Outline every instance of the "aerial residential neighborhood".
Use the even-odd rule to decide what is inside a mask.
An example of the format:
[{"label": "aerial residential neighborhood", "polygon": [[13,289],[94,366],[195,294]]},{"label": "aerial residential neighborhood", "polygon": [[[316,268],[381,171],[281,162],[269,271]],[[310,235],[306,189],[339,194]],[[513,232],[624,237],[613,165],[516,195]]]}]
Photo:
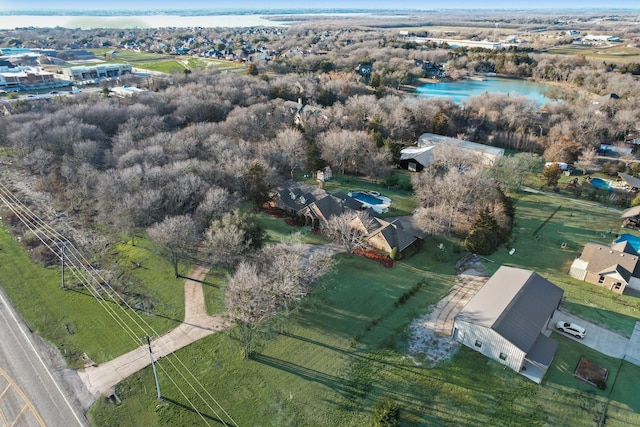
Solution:
[{"label": "aerial residential neighborhood", "polygon": [[638,13],[637,9],[505,10],[485,7],[471,10],[306,9],[141,11],[0,12],[0,333],[0,421],[14,426],[247,426],[640,426],[640,402],[636,390],[640,375],[640,148]]}]

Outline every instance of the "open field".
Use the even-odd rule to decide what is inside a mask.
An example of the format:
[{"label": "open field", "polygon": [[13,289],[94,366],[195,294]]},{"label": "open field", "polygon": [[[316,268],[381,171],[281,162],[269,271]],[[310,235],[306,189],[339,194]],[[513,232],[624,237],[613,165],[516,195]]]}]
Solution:
[{"label": "open field", "polygon": [[[0,283],[29,325],[31,329],[49,341],[56,344],[72,367],[82,367],[80,356],[85,353],[98,364],[139,346],[139,342],[133,342],[119,327],[88,291],[75,285],[71,272],[66,271],[66,290],[61,289],[61,272],[59,268],[44,268],[33,264],[21,245],[12,237],[3,224],[0,228],[0,247],[2,258],[0,265]],[[152,306],[147,313],[139,311],[147,322],[160,333],[170,330],[184,319],[183,279],[174,279],[171,267],[167,262],[142,246],[120,245],[112,249],[110,256],[117,257],[122,267],[122,279],[128,282],[130,292],[145,295],[144,303]],[[141,264],[139,269],[133,265],[134,261]]]},{"label": "open field", "polygon": [[[602,355],[575,342],[554,334],[560,345],[556,358],[543,384],[539,386],[477,353],[462,347],[450,360],[430,368],[405,355],[406,324],[440,298],[452,284],[451,263],[435,263],[425,250],[409,263],[387,269],[359,257],[340,255],[337,274],[324,279],[282,331],[273,333],[272,340],[250,360],[243,360],[230,332],[215,335],[180,351],[179,357],[192,363],[200,381],[209,385],[213,395],[239,425],[352,426],[369,425],[372,406],[381,398],[390,398],[401,406],[402,425],[515,426],[551,425],[591,425],[602,417],[609,398],[608,416],[624,419],[630,426],[640,422],[640,404],[626,392],[633,382],[627,378],[618,380],[618,369],[624,369],[625,376],[638,377],[640,369]],[[192,425],[201,423],[199,416],[183,408],[187,403],[173,386],[161,377],[161,385],[167,398],[159,404],[153,397],[153,374],[147,369],[119,385],[116,392],[121,405],[102,399],[92,408],[91,419],[97,425],[111,425],[129,421],[119,425]],[[600,390],[574,378],[573,373],[580,357],[585,357],[610,369],[607,390]],[[427,284],[405,304],[395,305],[396,300],[413,284],[424,279]],[[204,418],[212,425],[217,423],[217,415],[203,407]],[[194,402],[198,397],[188,395]]]},{"label": "open field", "polygon": [[181,56],[143,52],[137,52],[129,50],[116,50],[117,54],[110,54],[115,50],[102,48],[100,49],[89,49],[94,52],[97,58],[101,58],[106,63],[129,63],[135,68],[139,68],[151,71],[167,73],[167,74],[180,73],[187,69],[194,71],[200,71],[212,67],[221,71],[232,70],[238,70],[246,68],[244,64],[223,60],[204,58],[198,58],[190,56]]},{"label": "open field", "polygon": [[579,55],[585,56],[588,60],[611,62],[621,64],[632,62],[640,62],[640,48],[636,47],[629,47],[622,43],[610,46],[588,46],[572,45],[556,47],[549,49],[547,53],[558,55],[568,55],[572,56]]}]

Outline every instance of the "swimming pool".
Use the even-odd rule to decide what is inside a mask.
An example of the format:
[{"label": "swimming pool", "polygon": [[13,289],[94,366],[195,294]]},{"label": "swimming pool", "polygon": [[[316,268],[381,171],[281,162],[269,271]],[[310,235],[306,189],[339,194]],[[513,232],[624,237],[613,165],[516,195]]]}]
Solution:
[{"label": "swimming pool", "polygon": [[381,195],[377,192],[373,191],[368,191],[359,190],[355,191],[348,192],[348,196],[352,197],[362,202],[365,208],[371,207],[376,213],[383,213],[387,211],[391,203],[391,199],[387,197]]},{"label": "swimming pool", "polygon": [[355,192],[351,192],[349,195],[354,198],[362,202],[367,203],[373,205],[383,204],[384,202],[378,197],[380,196],[375,196],[366,192],[357,191]]},{"label": "swimming pool", "polygon": [[635,235],[624,233],[626,234],[621,234],[619,238],[615,240],[615,243],[619,243],[625,241],[627,241],[637,252],[640,248],[640,237],[639,237]]},{"label": "swimming pool", "polygon": [[595,188],[600,188],[605,189],[609,191],[613,190],[612,189],[608,181],[597,177],[591,179],[591,185]]}]

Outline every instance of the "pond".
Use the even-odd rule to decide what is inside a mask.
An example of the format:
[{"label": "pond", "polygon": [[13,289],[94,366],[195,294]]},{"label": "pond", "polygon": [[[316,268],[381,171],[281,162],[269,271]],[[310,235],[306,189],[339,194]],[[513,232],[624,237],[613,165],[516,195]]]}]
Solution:
[{"label": "pond", "polygon": [[469,79],[447,82],[430,83],[420,86],[416,89],[417,93],[426,97],[448,97],[457,103],[461,103],[467,100],[472,96],[478,96],[485,93],[494,94],[504,94],[518,96],[525,96],[534,101],[540,106],[552,101],[545,96],[550,87],[545,84],[533,82],[525,80],[494,77],[488,77],[480,79]]}]

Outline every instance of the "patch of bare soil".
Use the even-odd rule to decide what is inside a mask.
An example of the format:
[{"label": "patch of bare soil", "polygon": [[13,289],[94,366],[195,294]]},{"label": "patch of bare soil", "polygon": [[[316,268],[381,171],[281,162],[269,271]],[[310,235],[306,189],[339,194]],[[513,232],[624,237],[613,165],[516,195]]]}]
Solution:
[{"label": "patch of bare soil", "polygon": [[408,353],[417,365],[427,364],[429,366],[434,366],[439,363],[450,358],[458,348],[460,344],[447,336],[437,336],[434,330],[426,326],[430,315],[427,315],[413,321],[409,326],[409,331],[410,337],[408,345]]},{"label": "patch of bare soil", "polygon": [[609,370],[605,367],[595,363],[585,358],[581,358],[575,372],[575,376],[581,380],[599,388],[604,389],[606,386],[606,381],[608,377]]},{"label": "patch of bare soil", "polygon": [[486,279],[487,273],[479,257],[473,254],[468,254],[461,258],[456,264],[455,268],[458,275],[457,284],[452,290],[452,292],[435,305],[430,307],[428,313],[413,321],[409,326],[409,338],[407,347],[409,355],[413,358],[415,364],[425,363],[429,366],[433,366],[451,357],[461,345],[448,335],[442,335],[441,325],[444,319],[456,314],[449,307],[461,290],[468,288],[470,298],[482,285]]}]

